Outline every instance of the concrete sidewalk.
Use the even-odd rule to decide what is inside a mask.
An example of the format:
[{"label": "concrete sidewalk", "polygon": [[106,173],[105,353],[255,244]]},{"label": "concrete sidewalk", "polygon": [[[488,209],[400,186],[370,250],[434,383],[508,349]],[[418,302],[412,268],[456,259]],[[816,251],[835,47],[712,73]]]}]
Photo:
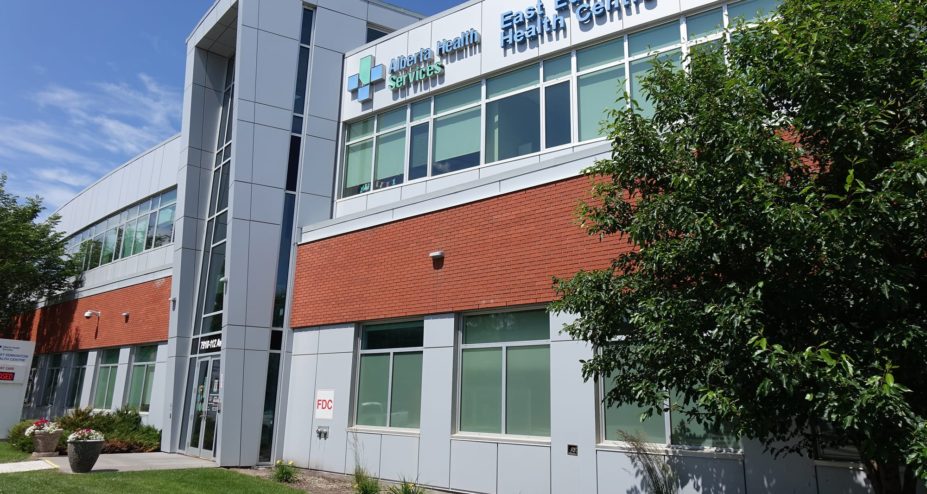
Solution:
[{"label": "concrete sidewalk", "polygon": [[[130,471],[159,470],[201,468],[217,468],[217,464],[211,461],[182,455],[159,452],[146,453],[102,454],[93,468],[92,472],[112,471],[119,471],[123,472]],[[43,459],[56,465],[62,473],[72,473],[69,464],[67,456],[58,456]]]},{"label": "concrete sidewalk", "polygon": [[14,473],[53,469],[57,467],[53,464],[42,460],[33,460],[28,461],[5,463],[0,463],[0,474],[9,473]]}]

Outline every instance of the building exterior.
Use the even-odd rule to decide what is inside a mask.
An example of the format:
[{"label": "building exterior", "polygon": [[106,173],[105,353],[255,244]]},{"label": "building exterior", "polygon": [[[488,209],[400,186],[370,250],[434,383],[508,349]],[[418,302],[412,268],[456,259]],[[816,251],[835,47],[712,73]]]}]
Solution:
[{"label": "building exterior", "polygon": [[636,430],[661,448],[682,479],[684,492],[868,492],[862,471],[845,451],[822,451],[816,460],[792,456],[775,459],[756,440],[732,438],[668,414],[641,422],[635,408],[603,406],[601,383],[583,381],[579,362],[594,350],[559,333],[572,316],[543,310],[554,297],[552,277],[605,266],[627,244],[588,237],[575,223],[574,209],[590,188],[580,171],[610,152],[599,123],[622,89],[648,108],[637,82],[656,55],[684,64],[687,52],[728,36],[723,29],[740,16],[751,22],[774,6],[773,0],[599,0],[587,3],[570,0],[471,0],[429,19],[374,0],[302,2],[298,0],[218,0],[189,37],[181,133],[115,170],[61,208],[62,228],[70,237],[69,249],[85,261],[84,285],[66,300],[49,302],[13,329],[18,338],[36,340],[37,354],[23,416],[54,415],[78,405],[106,409],[137,405],[147,422],[162,429],[162,450],[214,459],[221,466],[256,465],[284,459],[315,470],[349,474],[358,465],[385,479],[414,479],[433,488],[464,492],[601,493],[641,487],[641,478],[616,430]]}]

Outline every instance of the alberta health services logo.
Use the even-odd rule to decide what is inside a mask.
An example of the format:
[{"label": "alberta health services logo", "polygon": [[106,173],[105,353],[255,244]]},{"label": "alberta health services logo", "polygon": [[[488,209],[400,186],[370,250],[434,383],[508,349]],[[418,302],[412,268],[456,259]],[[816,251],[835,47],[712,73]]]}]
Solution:
[{"label": "alberta health services logo", "polygon": [[374,59],[373,55],[363,57],[360,61],[359,73],[349,76],[347,84],[348,90],[357,94],[357,101],[362,103],[372,100],[373,93],[372,86],[376,83],[385,80],[385,67],[382,63],[373,67]]},{"label": "alberta health services logo", "polygon": [[390,63],[387,76],[387,69],[383,64],[375,65],[374,56],[370,54],[360,59],[358,73],[348,77],[347,88],[350,92],[355,93],[357,102],[364,103],[372,100],[376,84],[388,79],[387,86],[394,92],[406,87],[438,77],[445,72],[445,64],[458,58],[459,54],[468,50],[477,49],[481,42],[480,33],[472,28],[453,38],[437,41],[434,49],[425,46],[413,53],[394,57]]}]

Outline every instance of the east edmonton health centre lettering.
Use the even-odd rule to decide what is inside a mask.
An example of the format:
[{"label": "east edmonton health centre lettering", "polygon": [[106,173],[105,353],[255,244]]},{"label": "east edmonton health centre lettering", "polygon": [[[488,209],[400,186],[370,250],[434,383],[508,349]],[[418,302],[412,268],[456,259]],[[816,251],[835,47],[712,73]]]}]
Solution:
[{"label": "east edmonton health centre lettering", "polygon": [[595,18],[602,17],[614,11],[623,11],[629,15],[632,11],[632,4],[638,4],[643,1],[650,2],[656,0],[597,0],[593,1],[579,0],[554,0],[554,12],[549,16],[542,0],[538,0],[535,5],[529,6],[522,11],[508,11],[501,14],[500,32],[500,44],[502,48],[513,47],[536,39],[546,34],[552,34],[560,31],[567,32],[567,23],[564,15],[573,12],[579,24],[584,25],[592,23]]}]

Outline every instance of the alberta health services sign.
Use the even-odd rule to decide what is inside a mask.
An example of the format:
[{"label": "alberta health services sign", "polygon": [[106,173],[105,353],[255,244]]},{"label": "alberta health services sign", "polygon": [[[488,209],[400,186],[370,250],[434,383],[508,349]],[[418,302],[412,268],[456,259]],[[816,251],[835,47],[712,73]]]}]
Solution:
[{"label": "alberta health services sign", "polygon": [[355,94],[357,101],[362,103],[373,99],[374,85],[385,80],[389,88],[394,91],[437,77],[444,72],[447,58],[459,52],[480,45],[481,37],[477,30],[472,28],[455,37],[438,41],[434,49],[424,46],[414,53],[397,56],[391,59],[388,70],[383,64],[376,65],[373,55],[365,56],[360,60],[358,73],[348,77],[347,84],[348,90]]},{"label": "alberta health services sign", "polygon": [[6,439],[8,428],[20,420],[25,393],[35,346],[34,342],[4,339],[0,339],[0,439]]}]

